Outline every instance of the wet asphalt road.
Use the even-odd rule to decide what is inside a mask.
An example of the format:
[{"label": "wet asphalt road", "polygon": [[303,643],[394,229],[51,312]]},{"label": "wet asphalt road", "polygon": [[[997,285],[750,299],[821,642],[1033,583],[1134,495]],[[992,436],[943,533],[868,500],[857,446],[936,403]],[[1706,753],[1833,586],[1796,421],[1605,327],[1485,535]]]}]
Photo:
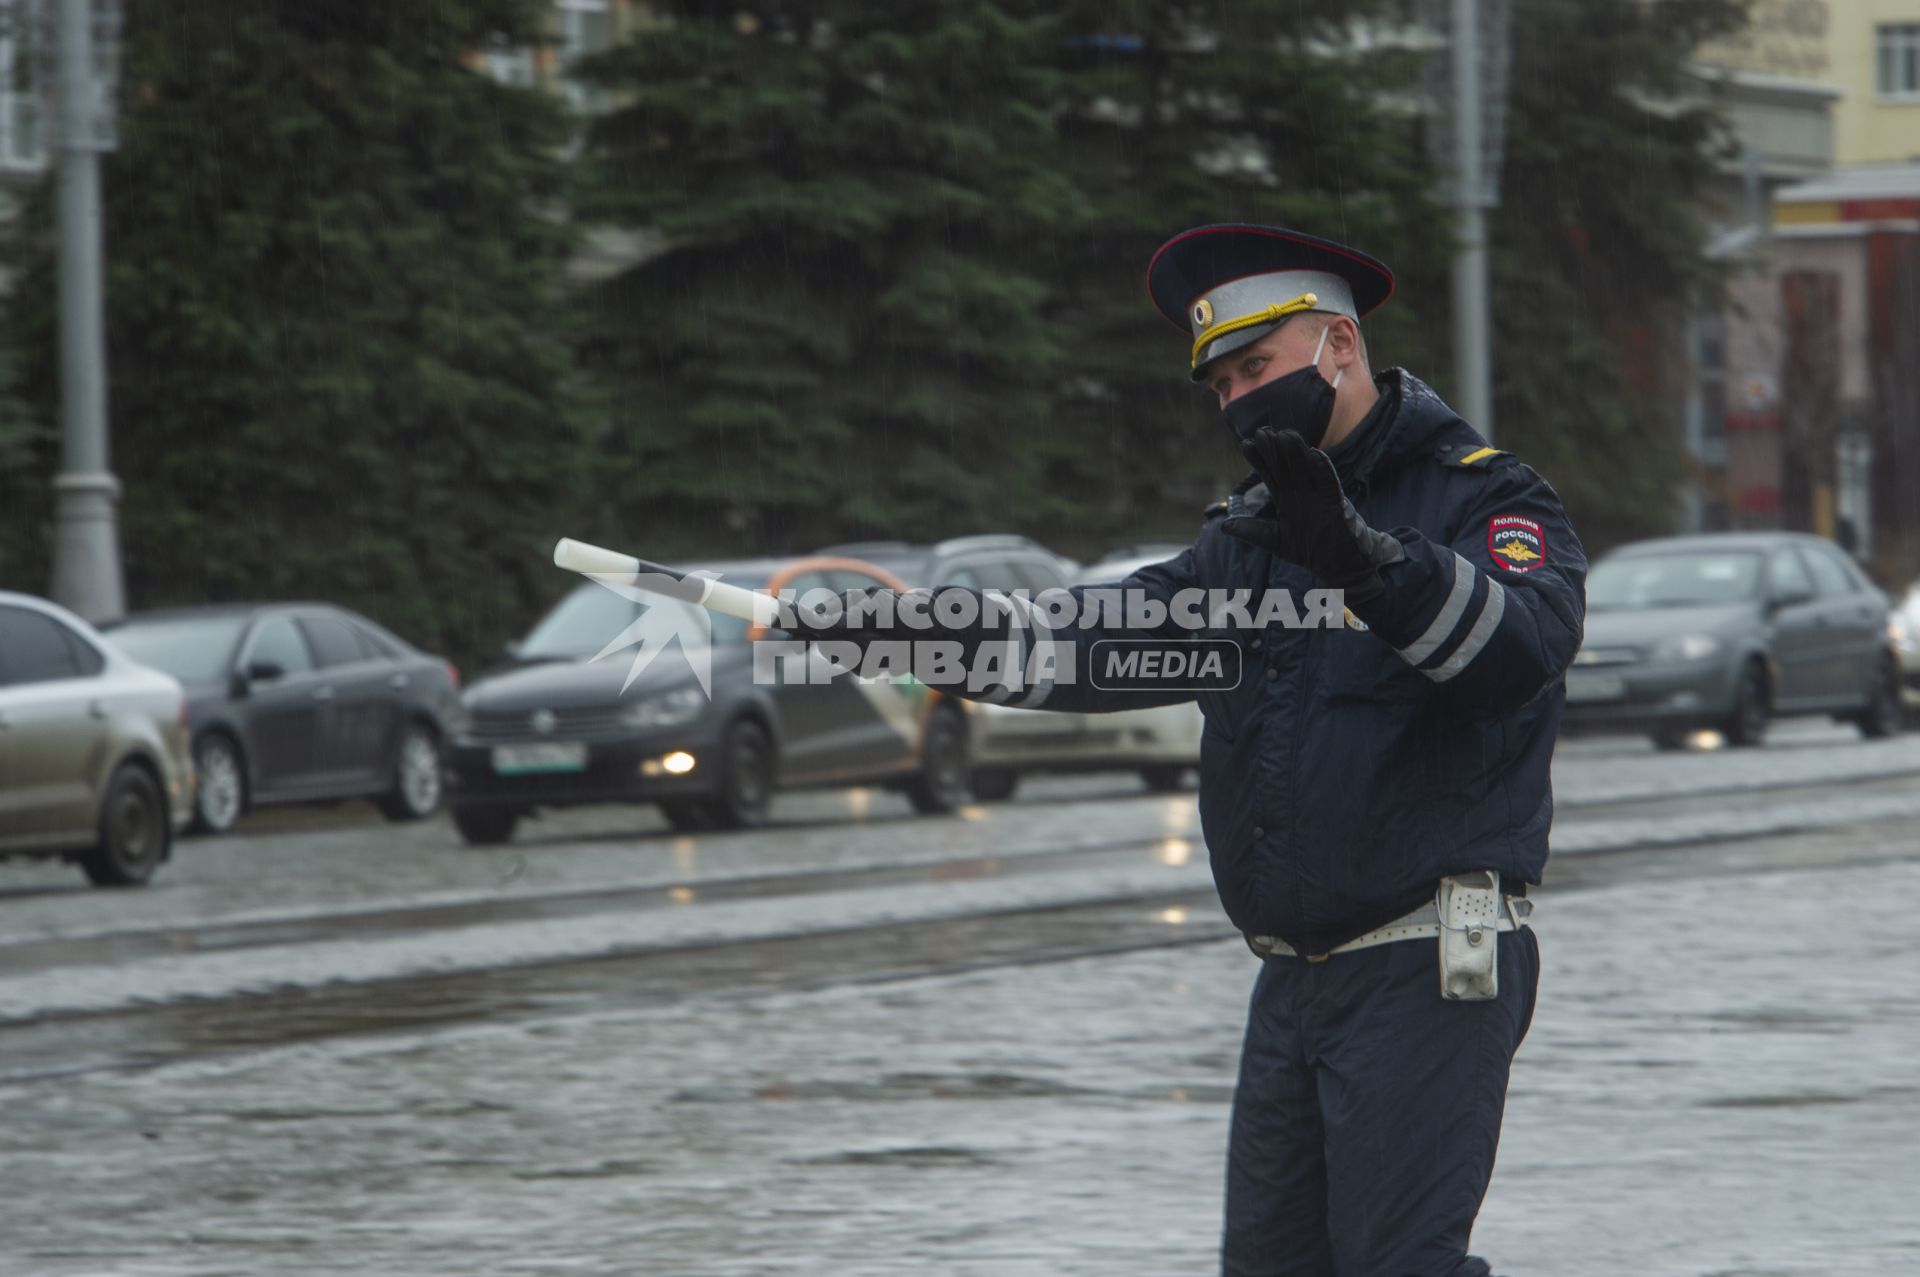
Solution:
[{"label": "wet asphalt road", "polygon": [[[773,831],[692,839],[660,832],[646,814],[600,811],[542,823],[510,850],[463,851],[444,824],[387,828],[351,810],[272,817],[231,838],[188,842],[149,892],[86,892],[55,867],[6,868],[0,890],[0,1273],[1080,1273],[1207,1272],[1211,1262],[1225,1113],[1252,960],[1226,932],[1208,886],[1190,798],[1144,797],[1123,778],[1032,785],[1020,801],[941,821],[914,820],[892,795],[796,796]],[[1920,1092],[1910,1082],[1920,971],[1903,931],[1920,900],[1920,740],[1867,745],[1816,730],[1783,735],[1765,752],[1671,757],[1618,743],[1569,746],[1555,776],[1563,806],[1541,919],[1549,983],[1516,1079],[1503,1165],[1482,1224],[1484,1245],[1516,1273],[1920,1272],[1920,1227],[1905,1200],[1920,1180]],[[1625,925],[1646,939],[1647,962],[1622,963],[1607,943]]]}]

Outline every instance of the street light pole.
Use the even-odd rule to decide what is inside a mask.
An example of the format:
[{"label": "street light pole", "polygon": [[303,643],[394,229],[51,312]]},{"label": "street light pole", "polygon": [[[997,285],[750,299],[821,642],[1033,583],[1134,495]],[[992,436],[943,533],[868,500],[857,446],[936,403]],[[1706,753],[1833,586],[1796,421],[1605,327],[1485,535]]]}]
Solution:
[{"label": "street light pole", "polygon": [[1459,240],[1452,265],[1456,373],[1462,414],[1490,443],[1494,437],[1489,348],[1488,266],[1485,233],[1486,183],[1483,169],[1482,86],[1476,0],[1452,0],[1451,78],[1455,172],[1453,187]]},{"label": "street light pole", "polygon": [[109,470],[98,157],[108,128],[99,113],[112,107],[96,74],[90,0],[58,0],[56,39],[59,144],[57,202],[63,449],[61,470],[53,482],[56,501],[52,592],[55,600],[92,622],[107,621],[124,615],[124,595],[116,529],[116,508],[121,486]]}]

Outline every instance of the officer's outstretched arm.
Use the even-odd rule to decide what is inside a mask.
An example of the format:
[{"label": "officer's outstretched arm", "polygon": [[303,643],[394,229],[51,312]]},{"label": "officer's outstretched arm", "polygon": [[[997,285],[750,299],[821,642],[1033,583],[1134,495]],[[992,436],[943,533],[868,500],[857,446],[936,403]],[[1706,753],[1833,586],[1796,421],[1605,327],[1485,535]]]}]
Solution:
[{"label": "officer's outstretched arm", "polygon": [[1195,699],[1192,689],[1096,688],[1091,677],[1094,645],[1102,640],[1193,639],[1193,627],[1181,623],[1175,595],[1198,588],[1191,548],[1170,561],[1147,566],[1119,582],[1047,591],[1038,596],[1008,595],[956,586],[905,592],[872,591],[858,615],[826,627],[800,626],[796,633],[822,643],[822,653],[832,657],[834,641],[865,648],[879,642],[909,642],[920,679],[950,695],[1020,707],[1075,712],[1108,712],[1181,703]]},{"label": "officer's outstretched arm", "polygon": [[1586,557],[1553,489],[1529,467],[1506,458],[1482,474],[1463,474],[1459,482],[1485,485],[1451,544],[1442,544],[1408,527],[1392,530],[1406,557],[1381,569],[1382,594],[1352,609],[1405,660],[1449,694],[1495,717],[1519,709],[1561,681],[1580,645],[1584,621]]}]

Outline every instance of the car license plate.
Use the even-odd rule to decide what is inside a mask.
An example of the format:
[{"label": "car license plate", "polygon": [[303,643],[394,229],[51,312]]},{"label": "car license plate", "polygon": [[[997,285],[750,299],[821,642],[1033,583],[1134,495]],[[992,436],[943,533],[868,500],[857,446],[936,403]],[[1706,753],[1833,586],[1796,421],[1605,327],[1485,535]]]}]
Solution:
[{"label": "car license plate", "polygon": [[515,775],[580,772],[585,770],[588,757],[587,745],[580,743],[542,742],[526,744],[495,746],[492,751],[493,771],[501,775]]},{"label": "car license plate", "polygon": [[1567,673],[1567,698],[1569,702],[1597,702],[1623,699],[1627,691],[1626,678],[1618,673],[1572,670]]}]

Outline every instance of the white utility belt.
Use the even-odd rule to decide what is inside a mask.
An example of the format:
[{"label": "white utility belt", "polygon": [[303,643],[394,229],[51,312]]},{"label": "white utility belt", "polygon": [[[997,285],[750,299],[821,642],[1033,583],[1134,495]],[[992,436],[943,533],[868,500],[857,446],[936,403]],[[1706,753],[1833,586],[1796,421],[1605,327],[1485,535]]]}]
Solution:
[{"label": "white utility belt", "polygon": [[[1246,941],[1255,955],[1264,959],[1269,956],[1300,957],[1311,963],[1325,962],[1332,955],[1400,941],[1440,936],[1443,928],[1437,903],[1428,903],[1398,919],[1320,954],[1303,954],[1278,937],[1247,934]],[[1480,942],[1479,933],[1488,928],[1496,932],[1512,932],[1526,925],[1532,911],[1532,902],[1526,898],[1501,894],[1502,907],[1496,916],[1475,919],[1449,928],[1461,932],[1467,944],[1477,946]]]}]

